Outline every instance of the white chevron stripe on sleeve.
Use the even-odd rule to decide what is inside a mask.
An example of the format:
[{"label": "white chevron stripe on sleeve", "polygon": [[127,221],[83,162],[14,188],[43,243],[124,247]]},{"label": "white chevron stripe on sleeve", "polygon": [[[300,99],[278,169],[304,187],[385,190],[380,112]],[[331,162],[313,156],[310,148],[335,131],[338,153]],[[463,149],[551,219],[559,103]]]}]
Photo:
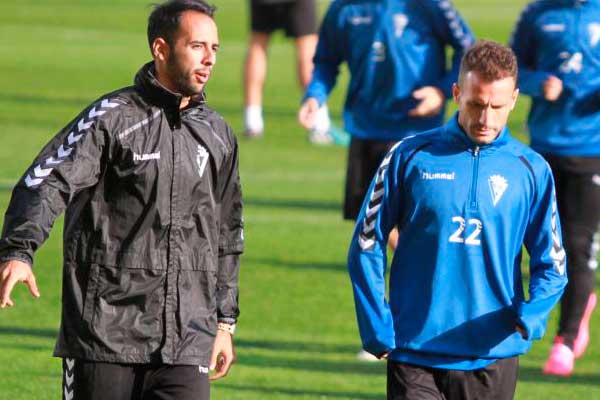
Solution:
[{"label": "white chevron stripe on sleeve", "polygon": [[53,168],[42,169],[41,166],[42,165],[37,165],[34,169],[34,173],[36,177],[41,178],[46,177],[52,172]]},{"label": "white chevron stripe on sleeve", "polygon": [[67,138],[69,146],[76,142],[80,140],[83,136],[83,134],[75,135],[74,136],[74,132],[71,132],[68,136]]},{"label": "white chevron stripe on sleeve", "polygon": [[25,185],[26,183],[27,187],[31,187],[39,185],[41,182],[42,184],[43,179],[39,179],[31,178],[30,174],[29,176],[28,174],[25,179]]},{"label": "white chevron stripe on sleeve", "polygon": [[68,147],[66,149],[62,144],[58,150],[58,156],[59,158],[63,158],[70,155],[73,149]]}]

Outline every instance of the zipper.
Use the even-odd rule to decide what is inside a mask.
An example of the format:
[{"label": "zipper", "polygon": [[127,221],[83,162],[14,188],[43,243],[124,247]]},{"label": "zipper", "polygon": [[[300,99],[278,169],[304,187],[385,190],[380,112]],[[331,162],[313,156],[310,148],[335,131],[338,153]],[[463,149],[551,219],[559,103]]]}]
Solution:
[{"label": "zipper", "polygon": [[480,146],[476,146],[473,148],[472,159],[472,177],[470,193],[469,204],[469,209],[477,209],[477,183],[478,179],[479,159]]}]

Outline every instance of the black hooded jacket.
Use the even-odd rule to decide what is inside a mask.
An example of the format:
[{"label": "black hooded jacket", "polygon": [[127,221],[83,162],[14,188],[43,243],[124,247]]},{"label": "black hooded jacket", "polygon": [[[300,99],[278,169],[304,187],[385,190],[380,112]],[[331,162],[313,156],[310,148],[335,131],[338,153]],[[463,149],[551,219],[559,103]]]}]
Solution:
[{"label": "black hooded jacket", "polygon": [[243,250],[242,201],[238,170],[238,147],[232,131],[220,116],[206,106],[203,95],[193,99],[185,109],[179,110],[181,96],[167,90],[155,79],[153,63],[148,63],[137,73],[134,85],[104,96],[87,108],[48,143],[14,189],[0,240],[0,261],[18,259],[33,265],[34,253],[47,237],[57,216],[65,210],[63,288],[61,328],[54,355],[98,361],[130,363],[208,364],[218,320],[234,323],[239,313],[237,301],[239,256]]}]

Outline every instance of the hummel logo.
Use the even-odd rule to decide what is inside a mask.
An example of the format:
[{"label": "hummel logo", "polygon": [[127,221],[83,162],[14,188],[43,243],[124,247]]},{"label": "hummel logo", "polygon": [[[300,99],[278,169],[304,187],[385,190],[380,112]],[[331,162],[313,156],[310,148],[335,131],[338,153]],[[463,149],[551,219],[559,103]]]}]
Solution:
[{"label": "hummel logo", "polygon": [[494,206],[496,206],[499,201],[508,187],[508,182],[503,176],[499,175],[493,175],[489,177],[488,181]]},{"label": "hummel logo", "polygon": [[438,173],[422,172],[422,179],[427,180],[455,180],[455,172],[447,173]]},{"label": "hummel logo", "polygon": [[156,152],[158,153],[154,153],[144,154],[140,155],[136,153],[133,154],[133,160],[136,161],[141,161],[156,160],[160,159],[160,152]]},{"label": "hummel logo", "polygon": [[542,30],[546,32],[564,32],[565,30],[565,24],[547,24],[542,26]]},{"label": "hummel logo", "polygon": [[351,17],[349,20],[350,24],[355,25],[371,24],[372,20],[372,17],[370,16],[354,16],[356,17]]}]

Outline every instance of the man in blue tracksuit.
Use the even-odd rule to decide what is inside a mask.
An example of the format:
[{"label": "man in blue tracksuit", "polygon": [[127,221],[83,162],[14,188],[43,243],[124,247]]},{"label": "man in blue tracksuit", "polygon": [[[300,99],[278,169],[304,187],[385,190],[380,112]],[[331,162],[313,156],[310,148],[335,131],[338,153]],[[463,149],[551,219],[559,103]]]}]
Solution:
[{"label": "man in blue tracksuit", "polygon": [[[453,94],[460,110],[445,126],[399,141],[383,160],[371,185],[358,219],[349,252],[349,269],[353,287],[359,328],[364,348],[378,357],[388,359],[388,399],[512,399],[515,391],[519,355],[530,349],[531,341],[542,337],[549,312],[558,300],[566,283],[565,261],[551,171],[542,157],[510,136],[506,122],[518,96],[516,59],[510,48],[488,41],[479,41],[464,55],[457,84],[453,85]],[[400,235],[391,266],[388,302],[385,297],[386,241],[390,230],[397,225]],[[523,243],[530,256],[529,300],[525,299],[520,268]]]},{"label": "man in blue tracksuit", "polygon": [[[448,0],[337,0],[332,2],[322,23],[317,49],[314,59],[315,69],[299,114],[300,123],[308,129],[312,126],[320,105],[324,104],[328,95],[335,85],[340,65],[345,61],[351,74],[343,115],[345,130],[352,135],[349,151],[344,210],[344,218],[355,220],[371,180],[381,160],[396,141],[412,134],[438,126],[443,121],[445,100],[451,95],[451,87],[457,76],[460,59],[465,50],[475,40],[470,29]],[[445,52],[447,45],[453,48],[452,66],[447,67]]]},{"label": "man in blue tracksuit", "polygon": [[548,0],[532,2],[523,12],[510,42],[519,60],[520,89],[532,97],[532,105],[528,120],[532,148],[543,155],[551,166],[556,182],[558,208],[561,216],[565,246],[569,263],[569,284],[561,301],[561,312],[558,333],[543,372],[554,375],[570,375],[574,367],[574,360],[582,355],[589,341],[589,319],[597,301],[594,291],[595,275],[600,238],[598,231],[600,220],[600,0]]}]

